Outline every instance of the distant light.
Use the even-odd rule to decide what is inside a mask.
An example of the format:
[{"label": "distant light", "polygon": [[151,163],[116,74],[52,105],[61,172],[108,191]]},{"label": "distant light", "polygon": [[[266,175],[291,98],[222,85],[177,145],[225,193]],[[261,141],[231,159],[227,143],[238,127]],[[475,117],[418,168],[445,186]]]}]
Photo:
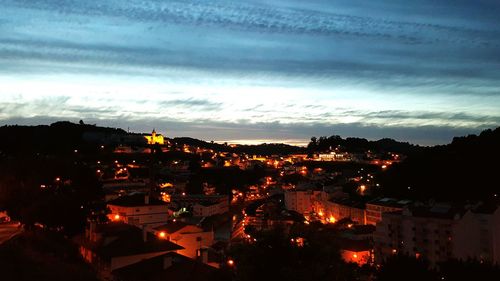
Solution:
[{"label": "distant light", "polygon": [[76,153],[79,151],[76,149],[73,151]]},{"label": "distant light", "polygon": [[387,167],[387,165],[382,165],[381,167],[382,169],[386,169]]},{"label": "distant light", "polygon": [[119,214],[115,214],[114,218],[115,220],[119,220],[120,219],[120,215]]},{"label": "distant light", "polygon": [[232,267],[233,265],[234,267],[234,260],[230,259],[227,261],[227,264]]},{"label": "distant light", "polygon": [[61,179],[62,178],[58,177],[54,180],[59,181],[61,181]]},{"label": "distant light", "polygon": [[160,239],[161,238],[165,238],[166,237],[166,233],[163,231],[162,230],[159,234]]},{"label": "distant light", "polygon": [[353,258],[357,259],[358,258],[357,254],[353,254]]}]

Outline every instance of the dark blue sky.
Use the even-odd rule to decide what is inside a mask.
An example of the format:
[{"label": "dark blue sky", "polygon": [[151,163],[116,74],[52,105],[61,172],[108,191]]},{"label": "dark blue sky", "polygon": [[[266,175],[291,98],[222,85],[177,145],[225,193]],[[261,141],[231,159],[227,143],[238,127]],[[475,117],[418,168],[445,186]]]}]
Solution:
[{"label": "dark blue sky", "polygon": [[313,136],[336,134],[372,138],[390,137],[422,144],[447,143],[452,136],[478,132],[484,128],[500,126],[500,2],[493,0],[482,1],[398,0],[363,1],[353,0],[309,1],[278,0],[220,1],[153,1],[94,1],[0,0],[0,124],[41,124],[63,119],[129,128],[136,131],[150,131],[153,127],[169,136],[191,136],[209,140],[228,140],[259,141],[282,140],[293,143],[303,143]]}]

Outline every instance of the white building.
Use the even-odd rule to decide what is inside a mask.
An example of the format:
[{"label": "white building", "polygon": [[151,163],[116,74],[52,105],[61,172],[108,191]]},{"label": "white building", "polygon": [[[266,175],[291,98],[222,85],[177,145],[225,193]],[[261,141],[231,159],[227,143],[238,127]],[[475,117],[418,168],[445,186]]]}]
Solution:
[{"label": "white building", "polygon": [[445,204],[437,204],[430,207],[406,207],[401,211],[382,214],[382,220],[377,224],[374,236],[375,256],[377,263],[381,262],[391,254],[404,253],[420,258],[425,258],[433,264],[453,258],[465,260],[471,258],[500,264],[500,207],[485,209],[481,207],[468,210],[454,208]]},{"label": "white building", "polygon": [[157,237],[173,242],[178,245],[182,246],[184,249],[177,251],[178,253],[191,258],[196,258],[199,250],[205,247],[210,247],[214,242],[214,235],[213,231],[205,231],[200,227],[179,221],[169,221],[169,222],[155,228],[154,231]]},{"label": "white building", "polygon": [[129,224],[139,226],[153,227],[161,225],[168,221],[169,217],[168,203],[157,199],[151,198],[146,194],[137,193],[127,196],[121,196],[113,201],[108,202],[107,206],[111,212],[108,216],[111,221],[122,221]]}]

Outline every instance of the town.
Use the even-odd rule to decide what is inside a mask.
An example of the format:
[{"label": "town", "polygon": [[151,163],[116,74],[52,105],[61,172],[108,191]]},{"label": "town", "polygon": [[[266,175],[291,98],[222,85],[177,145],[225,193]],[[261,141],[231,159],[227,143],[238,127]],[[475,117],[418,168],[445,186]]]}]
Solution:
[{"label": "town", "polygon": [[[471,267],[487,277],[498,275],[500,260],[500,203],[497,186],[464,200],[448,193],[452,185],[429,197],[416,186],[391,186],[394,173],[414,157],[431,153],[420,147],[388,140],[373,142],[336,137],[312,138],[307,148],[276,144],[253,146],[207,142],[186,138],[170,138],[154,130],[148,134],[130,133],[120,130],[81,123],[62,122],[36,127],[4,126],[0,130],[5,137],[1,144],[2,167],[0,193],[1,224],[0,257],[4,258],[9,248],[31,239],[61,239],[75,251],[74,262],[96,280],[246,280],[250,278],[277,280],[286,276],[304,280],[344,278],[351,280],[383,280],[383,274],[404,274],[405,270],[427,280],[451,280],[463,268]],[[499,138],[500,130],[480,134],[486,142]],[[52,134],[47,140],[30,139],[37,131]],[[454,141],[463,145],[467,138]]]}]

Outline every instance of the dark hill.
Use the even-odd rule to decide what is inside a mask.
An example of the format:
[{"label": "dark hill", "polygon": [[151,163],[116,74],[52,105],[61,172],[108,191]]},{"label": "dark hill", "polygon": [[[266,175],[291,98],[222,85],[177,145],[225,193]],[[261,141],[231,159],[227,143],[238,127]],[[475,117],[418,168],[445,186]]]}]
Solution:
[{"label": "dark hill", "polygon": [[390,196],[427,199],[432,198],[449,201],[463,201],[471,199],[480,199],[485,200],[494,199],[500,196],[500,166],[499,162],[500,156],[500,128],[493,130],[485,130],[479,135],[472,135],[454,138],[451,144],[423,149],[418,153],[412,155],[403,162],[394,166],[383,175],[382,180],[386,195]]},{"label": "dark hill", "polygon": [[126,134],[125,130],[120,129],[101,127],[81,123],[77,124],[65,121],[54,123],[50,125],[30,126],[19,126],[17,125],[0,127],[0,151],[6,153],[12,154],[35,153],[41,152],[46,153],[54,153],[54,154],[71,152],[75,149],[84,147],[86,143],[83,138],[83,134],[87,133]]}]

